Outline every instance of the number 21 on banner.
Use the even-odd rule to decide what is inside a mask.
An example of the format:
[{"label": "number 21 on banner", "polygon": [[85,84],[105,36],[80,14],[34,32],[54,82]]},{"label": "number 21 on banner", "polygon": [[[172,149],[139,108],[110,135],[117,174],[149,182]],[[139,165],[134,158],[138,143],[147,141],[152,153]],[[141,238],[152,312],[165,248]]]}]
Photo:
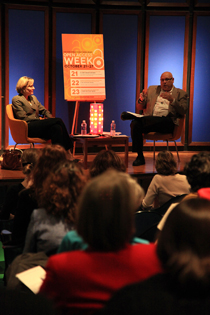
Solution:
[{"label": "number 21 on banner", "polygon": [[73,70],[70,70],[70,76],[73,77],[78,76],[78,72]]}]

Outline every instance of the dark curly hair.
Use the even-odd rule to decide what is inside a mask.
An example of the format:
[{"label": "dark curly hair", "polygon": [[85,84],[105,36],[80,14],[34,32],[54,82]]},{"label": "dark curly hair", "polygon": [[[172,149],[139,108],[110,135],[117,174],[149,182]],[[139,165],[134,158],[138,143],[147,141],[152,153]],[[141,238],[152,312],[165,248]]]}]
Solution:
[{"label": "dark curly hair", "polygon": [[43,183],[43,189],[38,192],[37,198],[39,207],[45,208],[48,213],[58,217],[64,217],[66,222],[74,224],[75,220],[75,214],[77,206],[77,200],[86,182],[86,177],[84,176],[82,167],[77,163],[70,161],[58,163],[55,168],[51,170],[46,179]]},{"label": "dark curly hair", "polygon": [[190,185],[191,185],[191,191],[194,192],[201,188],[210,187],[210,153],[208,152],[199,152],[199,153],[192,156],[190,161],[186,164],[184,168],[184,172]]},{"label": "dark curly hair", "polygon": [[42,190],[42,184],[44,180],[45,180],[49,173],[57,163],[61,162],[65,162],[67,159],[67,155],[66,151],[62,146],[58,145],[47,145],[42,149],[40,151],[40,155],[38,160],[32,172],[33,183],[32,188],[35,193],[35,195],[39,195],[39,190]]},{"label": "dark curly hair", "polygon": [[177,171],[177,165],[173,155],[170,151],[162,151],[158,153],[155,164],[157,172],[162,175],[174,175]]},{"label": "dark curly hair", "polygon": [[97,154],[92,163],[89,170],[90,176],[91,178],[96,176],[102,173],[108,169],[111,168],[115,169],[115,170],[124,172],[126,171],[126,167],[125,164],[119,156],[114,151],[110,150],[102,150]]}]

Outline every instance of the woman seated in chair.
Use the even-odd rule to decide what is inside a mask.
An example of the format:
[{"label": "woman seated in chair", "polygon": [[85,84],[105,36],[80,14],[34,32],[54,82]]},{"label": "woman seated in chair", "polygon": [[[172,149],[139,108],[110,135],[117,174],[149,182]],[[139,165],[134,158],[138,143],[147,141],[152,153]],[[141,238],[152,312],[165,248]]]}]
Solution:
[{"label": "woman seated in chair", "polygon": [[134,214],[141,202],[143,195],[143,191],[139,184],[127,174],[113,170],[109,170],[89,181],[82,193],[79,200],[76,224],[76,228],[78,233],[88,245],[88,249],[62,253],[50,257],[46,267],[46,277],[40,290],[40,293],[53,300],[57,308],[64,314],[91,314],[95,311],[103,306],[116,290],[128,284],[142,280],[161,271],[160,265],[156,255],[156,244],[145,244],[129,245],[134,231]]},{"label": "woman seated in chair", "polygon": [[153,206],[156,208],[161,206],[172,198],[176,196],[185,194],[189,194],[190,190],[190,186],[185,175],[177,174],[177,165],[173,155],[170,151],[162,151],[158,153],[155,165],[158,174],[154,176],[149,186],[145,197],[142,203],[142,208],[146,210],[151,208]]},{"label": "woman seated in chair", "polygon": [[169,215],[158,240],[157,247],[157,253],[165,272],[154,276],[140,283],[125,287],[121,290],[110,300],[102,311],[97,313],[99,315],[113,315],[117,314],[126,315],[148,315],[161,315],[178,314],[191,315],[210,314],[210,208],[210,201],[204,199],[194,198],[181,202]]},{"label": "woman seated in chair", "polygon": [[[16,88],[18,95],[13,97],[12,101],[12,105],[14,113],[15,118],[23,120],[28,123],[28,136],[34,138],[41,138],[52,141],[52,144],[58,144],[64,147],[69,154],[72,159],[72,156],[70,150],[73,146],[71,139],[64,123],[61,118],[52,118],[51,114],[38,100],[33,94],[35,89],[34,84],[34,79],[24,76],[19,79],[17,83]],[[40,116],[43,116],[48,119],[40,119]]]}]

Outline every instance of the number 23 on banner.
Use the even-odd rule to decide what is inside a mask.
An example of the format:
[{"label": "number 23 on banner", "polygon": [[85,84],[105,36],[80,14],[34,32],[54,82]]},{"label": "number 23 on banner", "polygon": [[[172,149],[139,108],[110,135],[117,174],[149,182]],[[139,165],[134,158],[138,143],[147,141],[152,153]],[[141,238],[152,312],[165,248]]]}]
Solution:
[{"label": "number 23 on banner", "polygon": [[71,91],[72,95],[79,95],[80,94],[80,90],[78,89],[72,88]]}]

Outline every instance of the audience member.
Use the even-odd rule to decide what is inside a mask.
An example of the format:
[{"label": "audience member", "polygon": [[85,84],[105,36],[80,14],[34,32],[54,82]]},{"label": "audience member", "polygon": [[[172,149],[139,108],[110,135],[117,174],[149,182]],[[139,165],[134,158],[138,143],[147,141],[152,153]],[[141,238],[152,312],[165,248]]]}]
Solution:
[{"label": "audience member", "polygon": [[97,313],[99,315],[119,315],[135,315],[144,314],[157,315],[180,314],[189,315],[210,314],[210,248],[209,244],[210,240],[210,202],[204,199],[194,198],[181,202],[170,214],[161,232],[157,246],[157,253],[165,272],[154,276],[140,283],[128,286],[117,292],[115,296],[109,301],[104,309]]},{"label": "audience member", "polygon": [[38,208],[36,197],[41,190],[42,192],[42,186],[44,181],[49,173],[56,164],[62,161],[64,162],[67,161],[67,157],[65,149],[59,145],[48,145],[40,150],[40,155],[38,160],[33,170],[32,175],[32,181],[33,183],[30,188],[24,190],[20,192],[18,203],[14,220],[14,224],[12,234],[12,244],[24,244],[27,230],[31,215],[33,210]]},{"label": "audience member", "polygon": [[32,183],[31,182],[31,172],[35,166],[39,155],[39,150],[38,150],[34,148],[30,148],[25,150],[24,150],[21,158],[22,170],[23,174],[25,175],[25,179],[20,183],[15,185],[10,186],[7,191],[0,215],[0,220],[5,220],[14,218],[15,213],[19,196],[19,193],[24,189],[25,189],[29,188]]},{"label": "audience member", "polygon": [[184,194],[189,194],[190,190],[190,186],[185,175],[177,174],[177,165],[175,159],[173,155],[170,151],[160,151],[157,156],[155,165],[158,174],[154,176],[148,188],[145,198],[143,199],[142,206],[145,209],[150,208],[154,205],[154,201],[156,201],[155,207],[159,207],[168,201],[173,197]]},{"label": "audience member", "polygon": [[46,179],[43,183],[41,192],[40,189],[37,196],[38,207],[40,208],[34,210],[32,213],[26,236],[23,253],[31,252],[32,253],[43,251],[49,256],[56,253],[63,237],[68,231],[74,228],[77,200],[86,182],[81,166],[73,162],[67,161],[68,162],[58,164],[56,168],[51,171]]},{"label": "audience member", "polygon": [[127,174],[113,170],[109,170],[91,179],[84,189],[79,200],[76,224],[76,228],[79,234],[88,245],[88,249],[62,253],[50,257],[46,267],[46,277],[40,290],[40,293],[53,300],[57,308],[64,314],[91,314],[95,311],[103,306],[116,290],[128,284],[145,279],[152,275],[162,271],[156,255],[156,244],[146,244],[130,245],[129,243],[134,231],[134,213],[141,203],[143,196],[143,191],[136,181]]},{"label": "audience member", "polygon": [[199,153],[192,156],[189,162],[185,164],[184,172],[191,187],[191,194],[187,197],[196,197],[198,196],[197,192],[200,188],[209,187],[210,187],[210,152],[199,152]]},{"label": "audience member", "polygon": [[119,155],[112,150],[103,150],[99,152],[94,159],[90,167],[89,172],[91,177],[94,177],[102,173],[108,169],[111,168],[115,169],[115,170],[124,172],[126,171],[126,167],[125,164],[119,156]]},{"label": "audience member", "polygon": [[[208,152],[199,152],[199,153],[192,156],[189,162],[185,164],[184,171],[185,175],[186,173],[187,180],[190,185],[191,189],[190,188],[190,193],[181,200],[183,201],[189,199],[198,197],[198,190],[202,188],[209,187],[210,187],[210,153]],[[178,203],[173,203],[169,208],[163,217],[158,225],[158,230],[162,230],[164,224],[170,212],[174,209],[177,204]]]}]

